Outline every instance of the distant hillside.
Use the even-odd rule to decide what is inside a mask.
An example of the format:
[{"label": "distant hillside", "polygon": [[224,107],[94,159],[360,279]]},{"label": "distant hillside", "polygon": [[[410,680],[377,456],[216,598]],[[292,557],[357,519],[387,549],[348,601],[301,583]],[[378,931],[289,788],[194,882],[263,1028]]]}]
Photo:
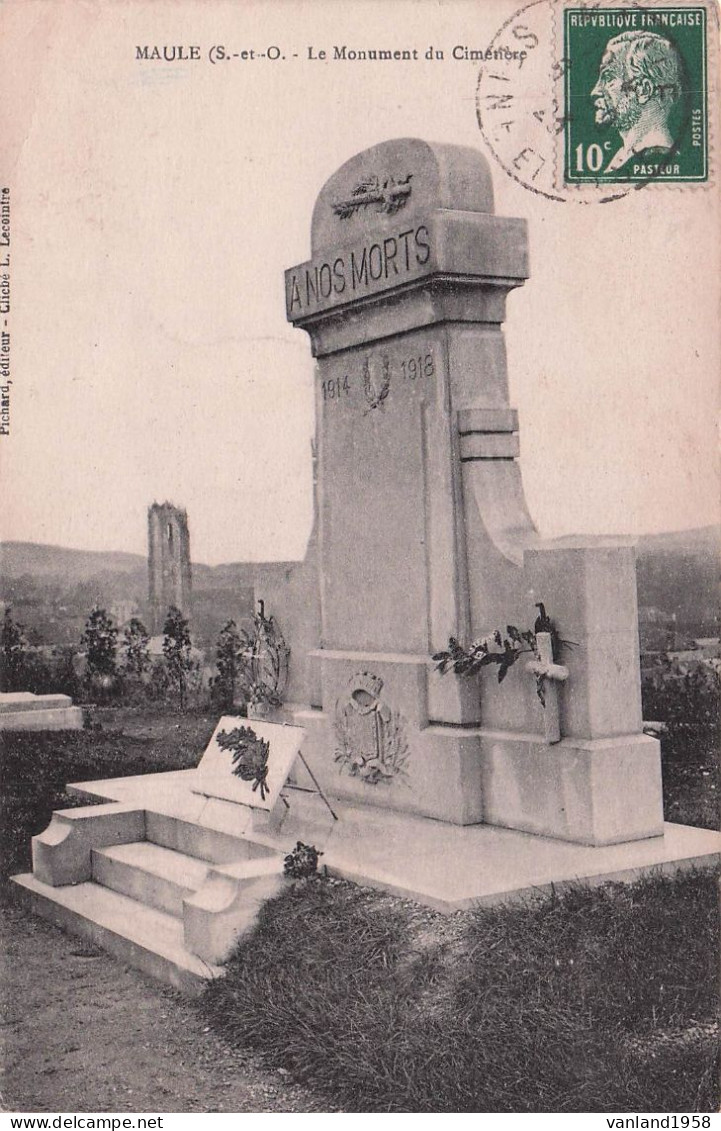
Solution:
[{"label": "distant hillside", "polygon": [[[147,559],[144,555],[110,551],[86,551],[33,543],[8,541],[0,544],[0,575],[5,581],[24,577],[39,581],[45,579],[60,579],[66,587],[100,578],[109,579],[114,575],[137,575],[142,578],[142,586],[147,588]],[[194,591],[229,589],[251,586],[259,566],[279,573],[296,563],[282,561],[269,563],[241,562],[210,566],[194,561],[192,565]]]},{"label": "distant hillside", "polygon": [[[16,618],[28,628],[31,638],[44,643],[77,643],[89,611],[96,602],[112,610],[120,622],[135,614],[147,619],[147,558],[131,553],[84,551],[24,542],[0,543],[0,600],[13,606]],[[721,526],[640,537],[637,548],[639,605],[671,619],[675,615],[677,628],[691,636],[716,635],[719,631],[719,585],[721,581]],[[202,642],[211,643],[227,618],[241,620],[252,613],[252,588],[261,564],[265,575],[279,576],[294,563],[229,563],[213,567],[193,562],[193,632]]]},{"label": "distant hillside", "polygon": [[703,556],[716,556],[717,560],[721,554],[721,525],[719,526],[708,526],[682,531],[669,532],[639,536],[637,549],[639,553],[670,552],[693,553]]},{"label": "distant hillside", "polygon": [[[121,552],[85,551],[24,542],[0,543],[0,600],[12,606],[15,618],[25,626],[32,643],[77,644],[90,609],[96,604],[104,606],[121,624],[135,614],[148,623],[148,573],[146,556]],[[201,563],[193,563],[193,633],[200,642],[212,642],[227,619],[241,620],[252,615],[252,592],[255,567],[252,563],[239,563],[210,567]]]},{"label": "distant hillside", "polygon": [[24,542],[5,542],[0,545],[0,572],[4,578],[15,578],[28,575],[34,578],[60,577],[70,584],[88,580],[103,573],[128,573],[147,570],[146,558],[142,555],[120,552],[84,551],[55,546]]},{"label": "distant hillside", "polygon": [[721,527],[706,527],[687,531],[640,537],[637,549],[637,570],[639,605],[648,608],[654,608],[676,618],[678,628],[691,636],[717,635],[719,631],[721,568]]}]

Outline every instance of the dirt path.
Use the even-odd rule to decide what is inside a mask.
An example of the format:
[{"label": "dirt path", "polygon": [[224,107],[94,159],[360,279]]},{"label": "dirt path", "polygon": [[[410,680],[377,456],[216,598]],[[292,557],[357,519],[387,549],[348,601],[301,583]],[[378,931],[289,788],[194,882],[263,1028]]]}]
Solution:
[{"label": "dirt path", "polygon": [[3,1014],[2,1021],[4,1078],[2,1105],[6,1110],[29,1112],[239,1112],[331,1112],[339,1110],[273,1070],[262,1067],[255,1056],[232,1048],[207,1028],[190,1003],[172,991],[15,906],[3,908]]}]

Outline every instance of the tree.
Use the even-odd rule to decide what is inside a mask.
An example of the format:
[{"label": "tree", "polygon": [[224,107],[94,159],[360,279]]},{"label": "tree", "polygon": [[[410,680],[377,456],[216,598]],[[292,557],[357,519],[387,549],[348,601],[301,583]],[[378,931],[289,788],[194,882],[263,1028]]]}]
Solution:
[{"label": "tree", "polygon": [[217,675],[214,682],[214,692],[221,707],[231,707],[233,704],[239,670],[239,657],[242,645],[241,636],[234,621],[230,620],[224,625],[219,634],[216,644],[216,659]]},{"label": "tree", "polygon": [[103,681],[105,685],[117,674],[116,648],[118,631],[105,609],[96,605],[92,610],[86,624],[80,642],[86,651],[86,674],[90,681]]},{"label": "tree", "polygon": [[124,631],[123,643],[124,647],[124,655],[123,670],[125,674],[131,677],[140,678],[150,667],[149,640],[149,634],[142,621],[135,617],[130,620]]},{"label": "tree", "polygon": [[59,646],[54,651],[53,655],[55,663],[53,677],[55,685],[52,689],[58,693],[69,695],[74,700],[81,692],[81,687],[76,668],[76,659],[77,649],[73,646]]},{"label": "tree", "polygon": [[0,686],[5,691],[16,691],[22,687],[27,657],[26,651],[27,643],[24,634],[24,626],[13,621],[11,608],[7,607],[5,611],[1,635],[0,674]]},{"label": "tree", "polygon": [[181,711],[185,708],[188,675],[192,669],[191,644],[188,621],[177,607],[171,606],[168,610],[164,626],[163,654],[169,678],[177,691]]}]

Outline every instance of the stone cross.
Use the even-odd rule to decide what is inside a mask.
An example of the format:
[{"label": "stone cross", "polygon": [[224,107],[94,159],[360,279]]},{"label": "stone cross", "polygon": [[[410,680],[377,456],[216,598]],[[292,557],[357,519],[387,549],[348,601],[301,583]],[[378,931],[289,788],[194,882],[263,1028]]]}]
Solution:
[{"label": "stone cross", "polygon": [[566,681],[569,674],[568,667],[554,663],[551,633],[546,632],[537,632],[536,639],[538,659],[530,662],[526,666],[528,671],[544,679],[545,708],[544,713],[545,740],[550,746],[557,743],[561,740],[560,723],[560,709],[558,693],[558,684]]}]

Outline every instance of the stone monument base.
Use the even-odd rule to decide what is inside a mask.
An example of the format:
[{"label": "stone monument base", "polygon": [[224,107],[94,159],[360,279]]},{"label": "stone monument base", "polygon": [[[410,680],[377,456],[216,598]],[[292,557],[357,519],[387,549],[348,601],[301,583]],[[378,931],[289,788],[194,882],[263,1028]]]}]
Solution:
[{"label": "stone monument base", "polygon": [[68,786],[68,792],[105,803],[56,812],[45,832],[33,838],[33,873],[13,877],[34,911],[64,929],[106,949],[118,958],[187,993],[200,993],[207,980],[220,976],[237,941],[253,928],[262,905],[288,883],[283,874],[283,857],[300,840],[322,851],[322,865],[333,875],[409,898],[444,913],[529,897],[579,883],[630,882],[649,872],[670,872],[719,862],[721,834],[668,823],[659,836],[598,848],[483,824],[461,826],[346,801],[333,801],[333,816],[319,793],[288,785],[270,812],[197,794],[197,769],[90,782]]},{"label": "stone monument base", "polygon": [[[332,721],[323,710],[289,706],[285,709],[284,718],[307,731],[303,754],[322,787],[333,798],[465,826],[487,824],[593,846],[603,846],[663,835],[661,766],[657,741],[642,733],[591,740],[565,738],[549,746],[541,734],[525,734],[477,726],[455,726],[432,724],[412,732],[413,760],[401,782],[371,786],[339,767],[327,756],[333,744]],[[374,666],[385,674],[384,664]]]},{"label": "stone monument base", "polygon": [[0,693],[0,730],[81,730],[83,726],[83,714],[81,708],[72,705],[72,701],[69,696],[61,694],[37,695],[29,692]]},{"label": "stone monument base", "polygon": [[332,800],[338,820],[333,820],[319,795],[304,788],[285,787],[288,809],[279,802],[271,814],[256,813],[225,801],[208,801],[193,793],[195,769],[70,785],[68,793],[153,809],[235,836],[244,836],[283,853],[291,850],[299,839],[323,851],[322,863],[332,874],[407,897],[446,913],[481,905],[526,898],[530,894],[578,882],[598,884],[612,879],[629,883],[648,871],[672,872],[699,865],[716,865],[721,858],[721,833],[665,822],[661,834],[621,844],[595,847],[486,824],[462,826],[342,800]]}]

